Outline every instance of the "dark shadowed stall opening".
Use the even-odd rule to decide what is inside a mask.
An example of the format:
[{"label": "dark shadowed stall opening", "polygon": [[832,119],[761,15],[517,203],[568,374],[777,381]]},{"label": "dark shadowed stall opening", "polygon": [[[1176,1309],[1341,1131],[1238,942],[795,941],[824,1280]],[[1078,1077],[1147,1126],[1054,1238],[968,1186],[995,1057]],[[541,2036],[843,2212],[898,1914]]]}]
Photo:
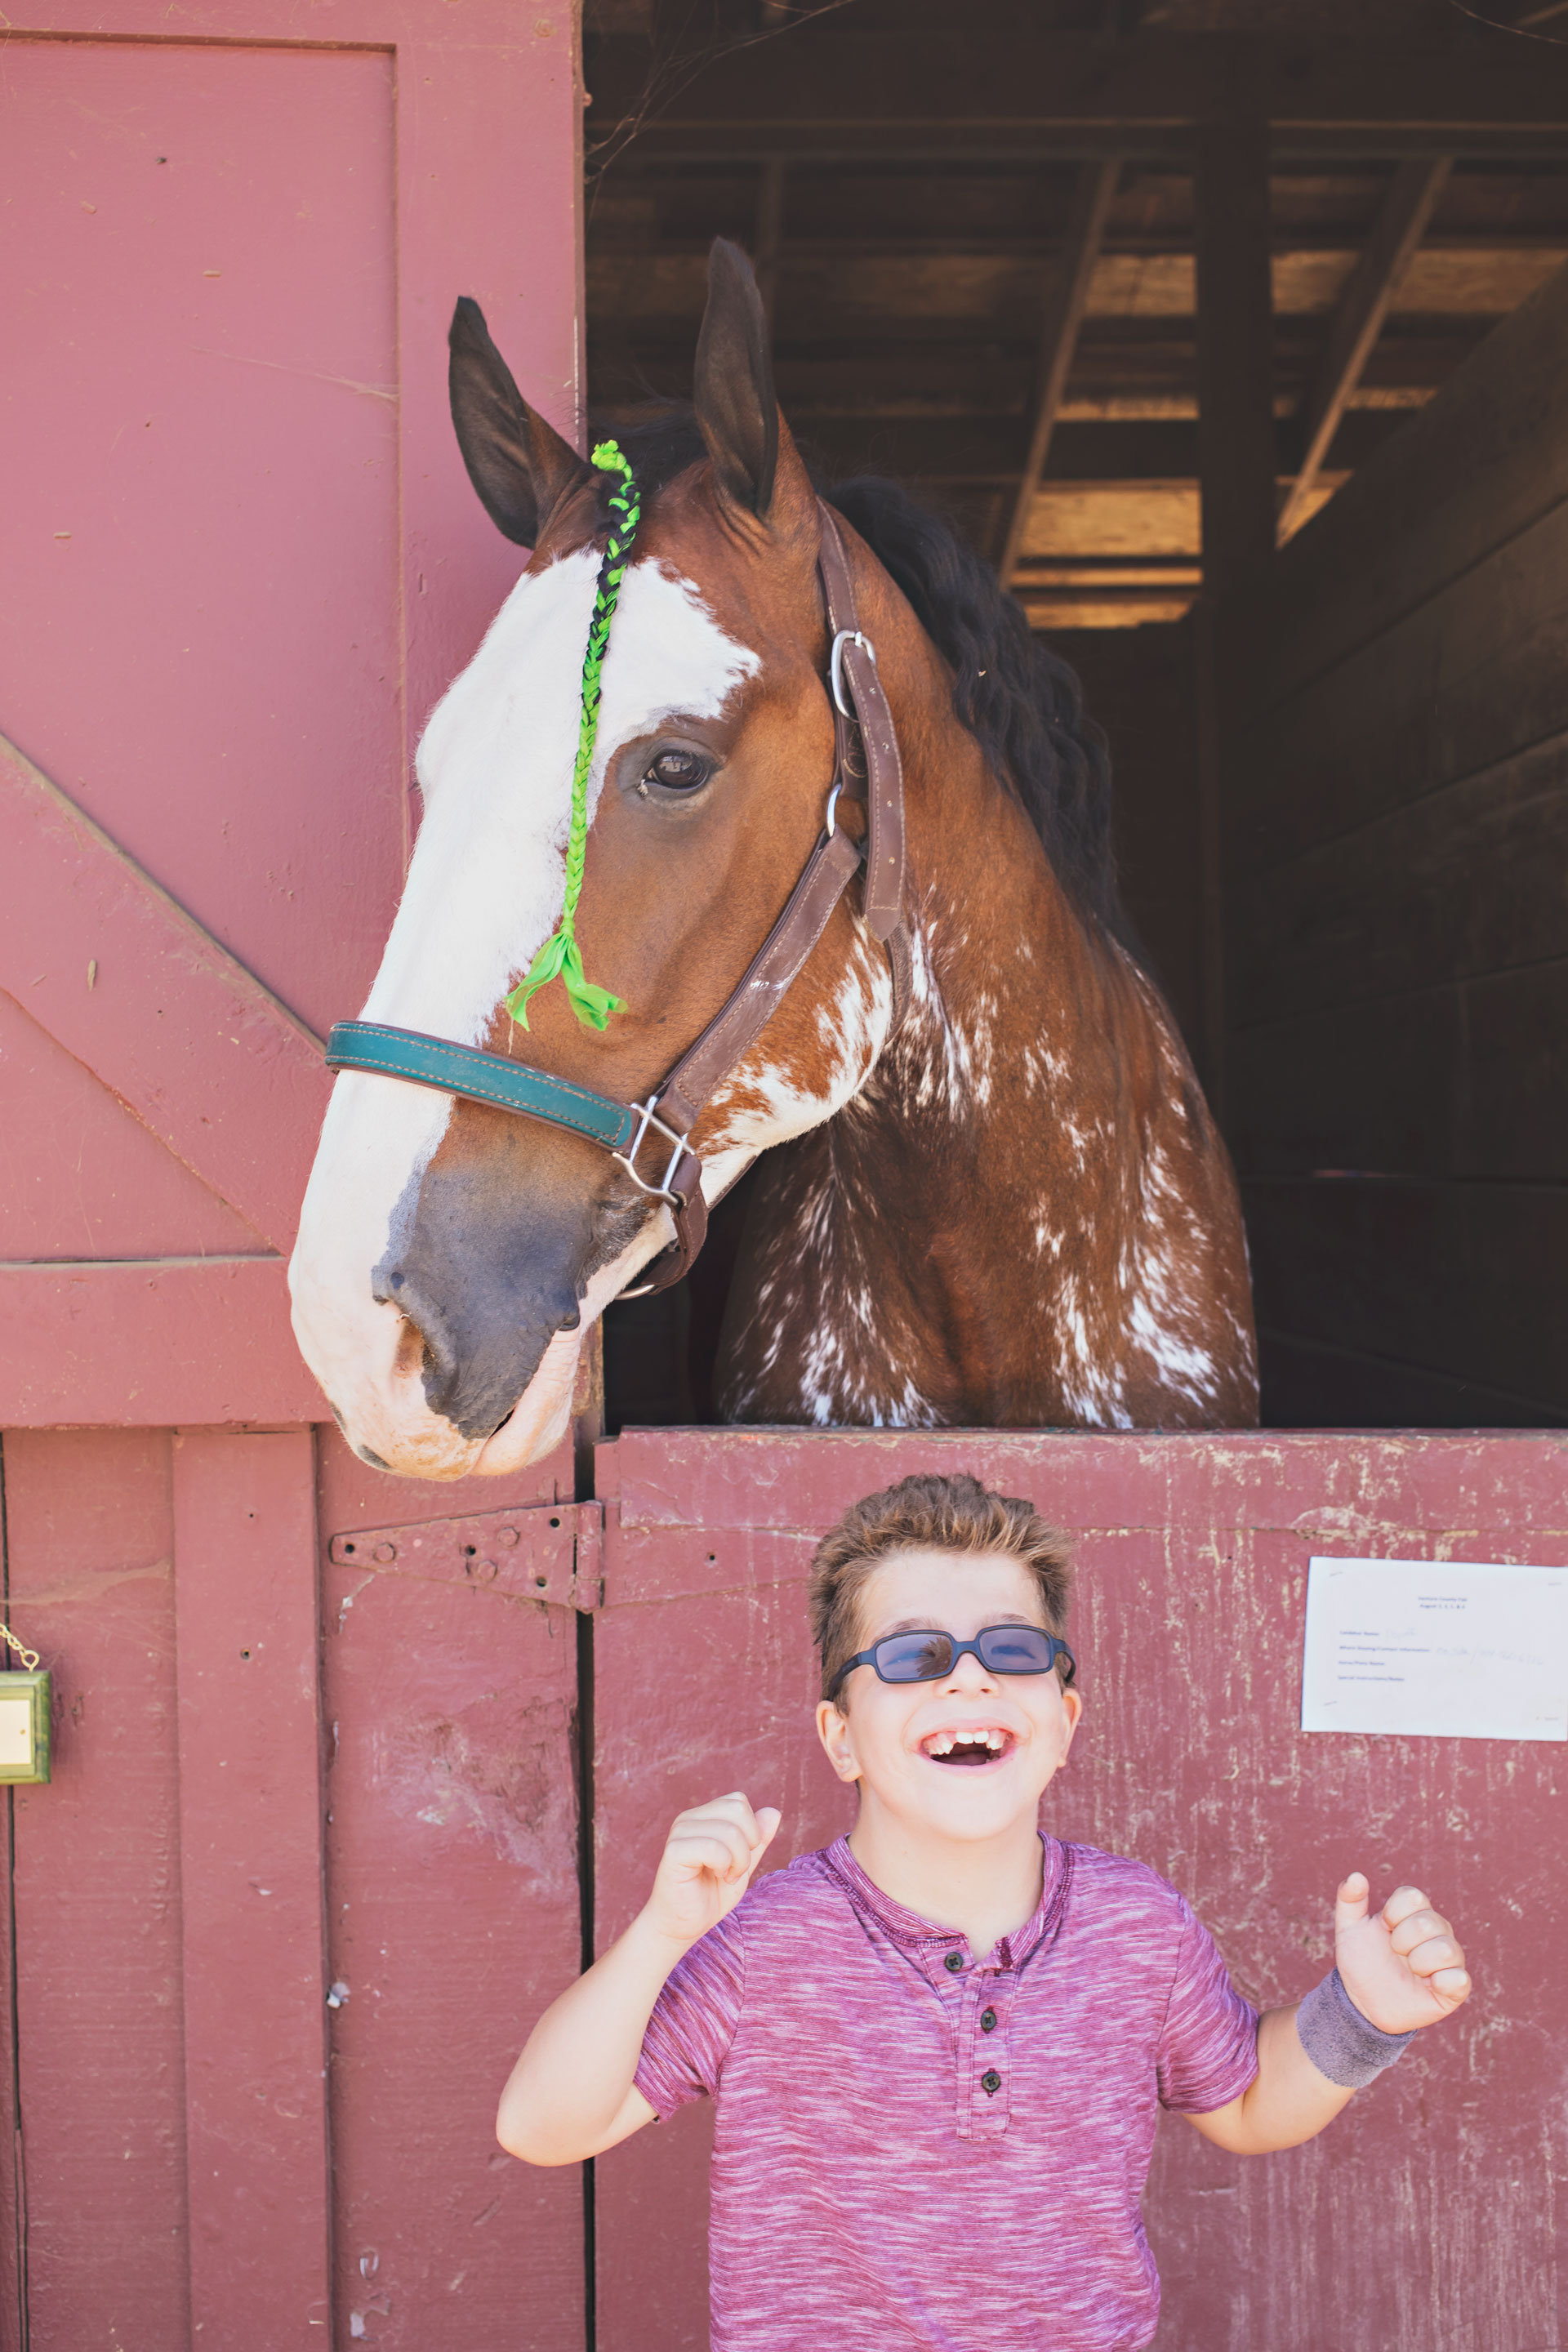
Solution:
[{"label": "dark shadowed stall opening", "polygon": [[[1290,0],[1260,12],[1241,0],[967,10],[864,0],[815,12],[727,0],[694,14],[652,0],[591,0],[587,15],[589,396],[612,423],[649,395],[684,396],[711,236],[733,236],[752,253],[773,320],[780,402],[825,481],[878,469],[903,478],[1000,569],[1034,625],[1077,669],[1112,751],[1122,898],[1186,1037],[1243,1180],[1257,1285],[1266,1422],[1286,1425],[1560,1424],[1568,1415],[1561,1299],[1568,1262],[1563,1036],[1568,1033],[1568,918],[1559,886],[1568,824],[1554,534],[1565,434],[1549,391],[1568,352],[1568,53],[1433,0]],[[621,1305],[605,1321],[608,1426],[706,1419],[727,1262],[745,1212],[738,1194],[689,1296]]]}]

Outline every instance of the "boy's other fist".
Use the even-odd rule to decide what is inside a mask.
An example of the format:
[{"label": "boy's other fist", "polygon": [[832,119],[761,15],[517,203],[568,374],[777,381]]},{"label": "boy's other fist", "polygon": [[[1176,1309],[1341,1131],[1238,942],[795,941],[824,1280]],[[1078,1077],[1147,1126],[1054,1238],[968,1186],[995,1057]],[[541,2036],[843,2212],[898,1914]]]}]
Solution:
[{"label": "boy's other fist", "polygon": [[1385,2033],[1395,2034],[1427,2026],[1450,2014],[1467,2000],[1472,1989],[1462,1949],[1447,1920],[1429,1906],[1423,1893],[1410,1886],[1398,1887],[1375,1916],[1370,1915],[1370,1891],[1367,1878],[1358,1871],[1348,1875],[1339,1888],[1335,1906],[1335,1961],[1349,1997],[1371,2023]]},{"label": "boy's other fist", "polygon": [[689,1948],[735,1908],[783,1819],[777,1808],[764,1807],[754,1812],[743,1792],[735,1791],[679,1815],[669,1833],[644,1916],[660,1935]]}]

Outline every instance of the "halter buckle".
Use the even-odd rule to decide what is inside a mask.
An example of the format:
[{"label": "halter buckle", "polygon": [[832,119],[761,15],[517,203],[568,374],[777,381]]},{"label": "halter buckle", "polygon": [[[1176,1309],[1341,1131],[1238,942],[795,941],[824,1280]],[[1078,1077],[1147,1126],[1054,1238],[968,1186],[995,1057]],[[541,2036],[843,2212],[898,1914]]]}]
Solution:
[{"label": "halter buckle", "polygon": [[830,654],[830,687],[832,698],[837,710],[847,719],[856,721],[858,713],[845,697],[843,669],[843,649],[847,644],[853,644],[867,653],[875,667],[877,659],[874,645],[865,635],[857,629],[838,631],[833,639]]},{"label": "halter buckle", "polygon": [[[646,1103],[635,1103],[630,1107],[637,1116],[638,1126],[625,1152],[615,1150],[610,1155],[625,1168],[639,1190],[651,1197],[662,1199],[674,1207],[681,1207],[681,1197],[672,1190],[672,1180],[683,1156],[692,1156],[686,1138],[658,1118],[657,1111],[658,1095],[651,1095]],[[635,1164],[636,1159],[651,1129],[669,1141],[673,1148],[660,1183],[649,1184],[640,1176]]]}]

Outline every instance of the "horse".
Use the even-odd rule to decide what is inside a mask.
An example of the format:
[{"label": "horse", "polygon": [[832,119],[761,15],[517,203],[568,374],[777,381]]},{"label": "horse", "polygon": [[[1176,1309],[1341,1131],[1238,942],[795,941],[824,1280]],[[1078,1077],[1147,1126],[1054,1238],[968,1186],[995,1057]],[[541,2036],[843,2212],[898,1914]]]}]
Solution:
[{"label": "horse", "polygon": [[[715,1393],[727,1421],[803,1425],[1190,1428],[1255,1423],[1258,1390],[1246,1244],[1233,1171],[1169,1009],[1141,960],[1115,895],[1105,739],[1083,712],[1076,681],[956,534],[893,485],[864,479],[831,493],[826,512],[776,402],[763,310],[745,256],[720,239],[697,346],[693,399],[622,434],[644,515],[605,658],[576,933],[587,971],[622,1002],[602,1030],[584,1024],[559,986],[532,995],[525,1034],[505,1003],[561,918],[584,649],[607,527],[605,481],[522,399],[474,303],[459,303],[450,336],[452,420],[471,481],[494,522],[531,555],[475,656],[432,713],[416,756],[425,809],[403,897],[363,1018],[527,1065],[625,1104],[647,1095],[732,995],[813,853],[841,824],[858,858],[873,794],[850,768],[839,821],[824,803],[841,743],[829,695],[825,537],[843,550],[859,634],[896,728],[907,814],[898,956],[851,881],[759,1034],[714,1089],[689,1139],[710,1203],[760,1160],[726,1312]],[[426,1478],[511,1473],[543,1457],[566,1432],[580,1350],[602,1310],[670,1253],[676,1202],[585,1137],[468,1097],[348,1068],[331,1094],[289,1269],[296,1337],[351,1445],[373,1465]]]}]

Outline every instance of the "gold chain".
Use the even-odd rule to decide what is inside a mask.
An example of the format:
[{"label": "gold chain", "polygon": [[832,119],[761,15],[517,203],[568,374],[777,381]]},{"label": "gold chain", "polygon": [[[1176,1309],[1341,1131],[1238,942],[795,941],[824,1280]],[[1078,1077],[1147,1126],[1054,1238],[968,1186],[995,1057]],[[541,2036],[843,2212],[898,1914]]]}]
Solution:
[{"label": "gold chain", "polygon": [[29,1671],[37,1670],[39,1664],[39,1654],[36,1651],[26,1647],[12,1633],[8,1626],[0,1622],[0,1634],[10,1650],[21,1659],[25,1668]]}]

